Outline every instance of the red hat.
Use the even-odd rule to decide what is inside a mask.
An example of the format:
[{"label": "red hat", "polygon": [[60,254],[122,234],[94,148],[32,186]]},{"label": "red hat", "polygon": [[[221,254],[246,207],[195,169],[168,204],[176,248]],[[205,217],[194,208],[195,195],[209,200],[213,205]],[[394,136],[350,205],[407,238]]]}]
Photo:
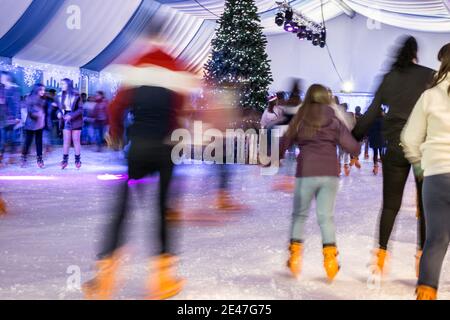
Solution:
[{"label": "red hat", "polygon": [[171,56],[162,50],[158,48],[158,49],[152,51],[145,54],[136,60],[132,65],[139,67],[140,66],[148,65],[152,65],[162,67],[168,69],[172,71],[187,71],[181,63]]}]

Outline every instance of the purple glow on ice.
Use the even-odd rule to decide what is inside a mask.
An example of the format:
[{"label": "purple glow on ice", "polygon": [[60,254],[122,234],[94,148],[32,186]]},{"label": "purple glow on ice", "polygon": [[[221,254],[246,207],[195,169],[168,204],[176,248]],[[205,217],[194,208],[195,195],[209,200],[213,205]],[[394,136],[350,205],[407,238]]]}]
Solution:
[{"label": "purple glow on ice", "polygon": [[138,180],[131,180],[127,183],[131,186],[135,185],[151,183],[157,181],[158,178],[154,177],[155,178],[145,178]]},{"label": "purple glow on ice", "polygon": [[[111,181],[128,180],[128,175],[122,174],[117,175],[107,174],[102,174],[104,175],[99,175],[98,174],[97,179],[101,181]],[[151,178],[145,178],[138,180],[130,180],[128,183],[130,186],[142,184],[146,184],[151,183],[156,181],[158,179],[155,177]]]},{"label": "purple glow on ice", "polygon": [[56,177],[46,176],[0,176],[0,180],[5,181],[47,181],[54,180],[58,179]]},{"label": "purple glow on ice", "polygon": [[105,181],[111,181],[122,180],[126,180],[127,178],[127,176],[125,175],[115,175],[106,174],[102,175],[98,175],[97,178],[98,180]]}]

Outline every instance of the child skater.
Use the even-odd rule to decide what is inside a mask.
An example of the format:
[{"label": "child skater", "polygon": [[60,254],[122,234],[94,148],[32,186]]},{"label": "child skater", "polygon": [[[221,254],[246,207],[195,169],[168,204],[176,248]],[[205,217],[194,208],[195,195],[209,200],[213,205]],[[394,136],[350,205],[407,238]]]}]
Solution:
[{"label": "child skater", "polygon": [[323,243],[324,265],[328,278],[331,282],[335,278],[340,268],[337,257],[338,253],[336,242],[334,219],[334,210],[339,181],[339,168],[336,150],[338,145],[351,155],[357,156],[360,151],[360,145],[351,135],[350,131],[343,122],[339,120],[332,106],[332,97],[324,86],[316,84],[310,87],[306,95],[303,106],[291,122],[288,130],[281,142],[281,155],[291,146],[296,143],[300,148],[300,155],[297,161],[296,185],[294,201],[293,219],[290,250],[290,256],[288,266],[293,275],[297,277],[300,275],[302,266],[303,244],[305,240],[305,226],[312,200],[316,198],[318,220],[321,230]]}]

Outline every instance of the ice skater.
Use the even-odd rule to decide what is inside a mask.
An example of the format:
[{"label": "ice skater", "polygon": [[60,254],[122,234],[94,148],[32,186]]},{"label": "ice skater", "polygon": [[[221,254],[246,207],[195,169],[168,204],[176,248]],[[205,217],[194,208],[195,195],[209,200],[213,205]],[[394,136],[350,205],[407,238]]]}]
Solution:
[{"label": "ice skater", "polygon": [[[387,106],[389,110],[384,119],[383,133],[386,143],[386,153],[383,160],[383,204],[379,227],[379,240],[378,247],[375,251],[375,260],[372,266],[373,272],[377,274],[385,274],[385,264],[388,253],[388,244],[397,215],[401,207],[404,190],[411,169],[411,165],[404,155],[400,141],[400,135],[416,103],[424,91],[430,87],[433,81],[435,72],[428,68],[418,65],[418,45],[415,37],[408,37],[402,43],[397,53],[391,69],[384,77],[367,112],[357,124],[352,134],[360,141],[365,137],[377,118],[383,105]],[[416,182],[419,212],[419,225],[418,248],[416,258],[416,266],[418,264],[425,241],[425,220],[423,214],[422,195],[422,182],[416,173]]]},{"label": "ice skater", "polygon": [[43,131],[45,127],[46,115],[46,106],[45,86],[41,84],[35,84],[31,93],[26,99],[27,117],[25,124],[25,141],[22,152],[22,157],[21,166],[26,167],[27,163],[27,159],[30,147],[34,137],[36,145],[37,161],[37,166],[42,169],[44,168],[43,151]]},{"label": "ice skater", "polygon": [[0,194],[0,217],[5,216],[7,213],[7,209],[5,201],[4,201],[1,192]]},{"label": "ice skater", "polygon": [[360,145],[352,136],[349,129],[337,117],[332,105],[332,98],[327,88],[317,84],[310,87],[307,93],[302,107],[292,121],[287,132],[281,142],[281,155],[292,145],[297,144],[300,148],[300,155],[297,160],[296,186],[294,196],[293,217],[291,234],[290,255],[288,266],[293,275],[297,277],[301,274],[304,243],[306,238],[305,226],[313,199],[316,199],[317,209],[317,216],[322,235],[324,261],[324,265],[329,281],[333,280],[339,271],[338,253],[334,219],[334,209],[339,183],[339,170],[336,149],[338,145],[351,155],[357,155],[360,150]]},{"label": "ice skater", "polygon": [[75,152],[75,165],[77,169],[80,169],[82,165],[81,158],[81,133],[83,125],[83,103],[79,94],[75,89],[72,80],[66,78],[61,81],[61,87],[62,91],[57,98],[57,102],[59,109],[57,116],[60,121],[60,127],[63,132],[63,159],[61,163],[61,167],[63,170],[67,168],[69,159],[69,150],[73,141]]},{"label": "ice skater", "polygon": [[424,175],[423,192],[424,211],[427,224],[427,234],[420,265],[420,272],[417,291],[417,300],[437,300],[437,293],[443,262],[450,243],[450,141],[450,42],[440,50],[438,57],[442,64],[432,87],[423,94],[416,105],[402,135],[402,142],[406,157],[416,169],[420,176]]},{"label": "ice skater", "polygon": [[[134,115],[134,121],[130,129],[129,137],[131,144],[128,156],[128,180],[138,180],[150,175],[159,174],[159,193],[157,197],[158,205],[159,229],[158,233],[159,249],[158,256],[150,261],[151,272],[147,283],[148,299],[167,299],[177,294],[182,290],[184,281],[176,276],[177,260],[167,222],[168,195],[174,166],[171,157],[170,137],[173,130],[177,128],[177,116],[183,105],[184,99],[177,88],[190,85],[183,82],[191,80],[192,76],[185,71],[183,66],[159,47],[155,47],[147,54],[138,59],[133,64],[120,67],[120,71],[124,76],[123,86],[109,108],[110,139],[114,145],[118,146],[123,138],[124,128],[124,117],[126,110],[130,108]],[[129,181],[124,181],[121,187],[113,218],[107,229],[97,265],[97,274],[95,278],[84,285],[83,290],[88,299],[110,299],[115,291],[117,274],[125,241],[125,226],[129,211]]]},{"label": "ice skater", "polygon": [[11,74],[3,71],[0,74],[0,166],[2,165],[5,152],[9,149],[9,163],[12,164],[15,162],[15,157],[16,149],[20,143],[18,138],[19,136],[17,127],[21,122],[20,97],[20,87],[15,83]]},{"label": "ice skater", "polygon": [[373,174],[378,176],[380,163],[384,154],[384,150],[385,146],[384,138],[382,132],[382,128],[384,116],[383,110],[380,109],[379,114],[377,118],[371,128],[369,132],[368,138],[370,146],[373,151]]},{"label": "ice skater", "polygon": [[[335,116],[345,125],[347,129],[351,130],[355,127],[355,122],[354,118],[352,114],[348,112],[348,103],[341,104],[339,97],[333,95],[332,89],[327,89],[332,101],[331,106],[335,113]],[[349,176],[351,171],[351,165],[350,167],[351,158],[349,154],[339,145],[337,148],[338,157],[339,173],[340,176],[342,174],[342,170],[344,167],[344,172],[345,176]]]}]

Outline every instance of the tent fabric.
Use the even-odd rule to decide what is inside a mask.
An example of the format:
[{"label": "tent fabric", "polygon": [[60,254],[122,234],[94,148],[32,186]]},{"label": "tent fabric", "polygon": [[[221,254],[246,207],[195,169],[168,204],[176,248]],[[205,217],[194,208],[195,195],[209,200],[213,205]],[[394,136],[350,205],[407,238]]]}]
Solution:
[{"label": "tent fabric", "polygon": [[[12,27],[0,40],[0,56],[11,58],[21,51],[26,46],[36,37],[53,17],[62,5],[62,2],[58,0],[34,0],[28,7],[18,20]],[[3,13],[9,13],[9,7],[7,7]],[[13,3],[8,6],[14,7]]]},{"label": "tent fabric", "polygon": [[90,62],[83,66],[84,69],[95,71],[100,71],[114,61],[118,56],[124,50],[134,41],[136,40],[149,24],[156,11],[159,9],[159,4],[150,0],[143,0],[131,18],[117,36],[110,44],[107,48],[106,48]]},{"label": "tent fabric", "polygon": [[[1,12],[7,12],[0,22],[0,56],[12,58],[18,61],[28,61],[100,71],[112,62],[121,61],[147,46],[140,36],[146,23],[151,23],[153,16],[163,16],[165,22],[162,35],[166,40],[170,53],[186,62],[191,70],[200,71],[209,54],[210,42],[213,37],[218,18],[223,12],[225,0],[138,0],[116,1],[92,0],[1,0],[0,5]],[[377,22],[407,29],[435,32],[450,32],[450,0],[322,0],[289,0],[292,6],[319,23],[322,19],[322,3],[325,20],[329,20],[345,13],[339,2],[343,3],[356,12]],[[255,0],[257,5],[266,34],[284,33],[283,29],[275,25],[274,16],[278,9],[275,0]],[[79,7],[80,19],[80,28],[70,28],[71,9]]]},{"label": "tent fabric", "polygon": [[[82,66],[91,61],[109,45],[125,27],[130,19],[133,15],[141,2],[140,0],[127,0],[125,6],[123,1],[108,1],[106,6],[105,0],[54,0],[63,3],[63,4],[58,12],[37,38],[30,42],[26,48],[16,55],[17,59],[30,60],[59,65],[78,67]],[[72,25],[72,17],[78,18],[72,14],[71,8],[79,8],[80,18],[80,23],[79,27]]]},{"label": "tent fabric", "polygon": [[7,12],[7,14],[3,14],[1,19],[0,28],[0,39],[12,28],[24,13],[31,4],[32,0],[2,0],[0,3],[0,12]]},{"label": "tent fabric", "polygon": [[402,28],[419,31],[438,32],[450,32],[450,1],[447,9],[444,3],[445,0],[406,1],[358,0],[346,0],[347,4],[358,13],[376,21],[386,24]]}]

